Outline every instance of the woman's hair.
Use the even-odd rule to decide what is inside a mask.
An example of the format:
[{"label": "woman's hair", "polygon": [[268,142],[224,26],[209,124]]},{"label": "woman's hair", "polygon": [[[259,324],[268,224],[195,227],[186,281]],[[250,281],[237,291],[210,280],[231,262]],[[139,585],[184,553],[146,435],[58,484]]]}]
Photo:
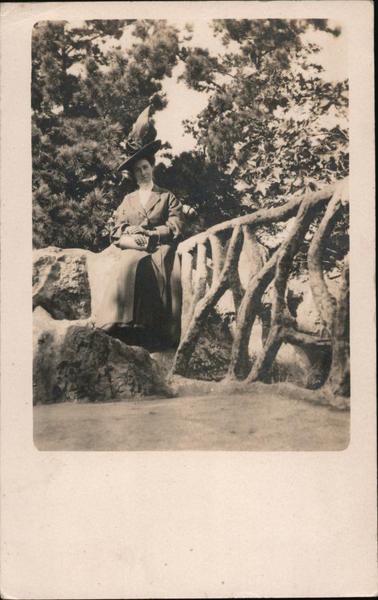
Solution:
[{"label": "woman's hair", "polygon": [[140,160],[146,159],[148,161],[152,168],[154,168],[155,164],[155,158],[154,154],[150,154],[148,155],[146,154],[133,163],[129,169],[128,170],[128,177],[136,186],[136,179],[135,175],[134,170],[136,163]]},{"label": "woman's hair", "polygon": [[146,154],[133,163],[130,170],[133,176],[134,176],[134,169],[136,165],[139,161],[144,159],[148,161],[152,168],[153,167],[155,166],[155,155],[153,154]]}]

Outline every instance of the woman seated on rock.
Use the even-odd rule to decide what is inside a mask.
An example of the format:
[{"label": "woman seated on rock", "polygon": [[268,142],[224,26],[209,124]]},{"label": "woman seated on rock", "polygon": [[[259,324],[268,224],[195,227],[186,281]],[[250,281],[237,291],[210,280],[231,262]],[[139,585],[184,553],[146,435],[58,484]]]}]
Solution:
[{"label": "woman seated on rock", "polygon": [[142,345],[149,349],[156,350],[176,344],[179,338],[180,312],[179,262],[175,254],[175,249],[181,236],[182,224],[182,206],[172,193],[157,186],[153,180],[154,156],[161,145],[160,139],[142,145],[140,128],[134,126],[132,140],[128,139],[127,148],[134,153],[120,166],[120,170],[127,169],[134,179],[139,189],[127,195],[113,215],[113,225],[110,234],[112,244],[120,250],[115,268],[105,289],[97,320],[97,326],[129,344]]}]

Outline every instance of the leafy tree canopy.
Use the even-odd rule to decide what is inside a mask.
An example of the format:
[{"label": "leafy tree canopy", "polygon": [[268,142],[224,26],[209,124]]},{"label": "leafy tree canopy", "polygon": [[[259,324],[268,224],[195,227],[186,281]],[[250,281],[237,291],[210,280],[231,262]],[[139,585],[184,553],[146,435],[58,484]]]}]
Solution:
[{"label": "leafy tree canopy", "polygon": [[[212,56],[201,48],[186,49],[186,67],[182,77],[191,88],[209,93],[208,104],[195,120],[186,122],[186,129],[197,139],[197,146],[211,164],[230,176],[239,192],[241,205],[246,212],[283,203],[289,195],[313,191],[324,184],[346,176],[349,170],[347,117],[348,105],[348,81],[328,82],[322,78],[323,67],[316,62],[319,46],[306,41],[305,33],[311,29],[321,30],[337,37],[341,30],[330,27],[326,20],[218,20],[213,22],[214,35],[220,38],[226,49],[224,55]],[[326,259],[331,268],[344,254],[348,245],[347,214],[332,241]],[[275,226],[270,229],[273,244],[279,228]]]},{"label": "leafy tree canopy", "polygon": [[[123,143],[138,114],[151,102],[155,112],[167,105],[161,84],[180,60],[186,65],[182,77],[188,86],[208,95],[207,107],[185,127],[196,138],[196,151],[170,158],[170,165],[158,165],[156,175],[158,182],[172,190],[202,216],[205,226],[262,207],[283,203],[288,194],[299,194],[346,175],[348,171],[347,81],[326,82],[316,58],[320,48],[306,40],[306,32],[315,28],[336,37],[341,32],[324,20],[217,20],[212,22],[213,32],[224,46],[224,52],[214,56],[206,49],[187,46],[191,28],[181,31],[167,21],[92,21],[75,24],[55,21],[38,23],[33,31],[32,60],[34,238],[35,245],[79,246],[100,251],[108,242],[102,233],[106,220],[127,190],[127,183],[115,173],[123,152]],[[334,253],[338,257],[346,247],[347,215],[337,238],[344,241]],[[128,36],[126,49],[115,45],[122,36]]]},{"label": "leafy tree canopy", "polygon": [[[162,92],[161,80],[171,72],[178,59],[179,41],[178,29],[163,21],[87,21],[76,27],[64,22],[43,22],[36,25],[33,32],[32,55],[32,106],[33,110],[32,137],[33,156],[34,238],[35,245],[79,246],[96,250],[102,249],[108,242],[101,232],[112,210],[118,205],[126,187],[116,170],[121,161],[124,141],[139,113],[151,102],[154,110],[160,110],[167,104]],[[120,39],[122,35],[130,35],[129,49],[125,51],[115,48],[107,49],[107,41]]]},{"label": "leafy tree canopy", "polygon": [[321,76],[323,68],[314,62],[319,47],[303,41],[303,35],[309,27],[325,30],[332,35],[339,35],[339,30],[329,28],[326,21],[307,20],[299,21],[275,20],[217,20],[213,26],[214,32],[226,46],[232,41],[237,43],[237,47],[221,56],[213,57],[199,48],[187,51],[186,69],[182,77],[193,88],[209,92],[209,102],[197,119],[185,125],[195,137],[199,147],[205,152],[208,159],[236,177],[250,196],[251,208],[266,205],[266,198],[273,198],[275,203],[289,194],[316,188],[319,182],[329,182],[348,173],[348,135],[346,124],[348,102],[346,81],[333,83],[324,81]]}]

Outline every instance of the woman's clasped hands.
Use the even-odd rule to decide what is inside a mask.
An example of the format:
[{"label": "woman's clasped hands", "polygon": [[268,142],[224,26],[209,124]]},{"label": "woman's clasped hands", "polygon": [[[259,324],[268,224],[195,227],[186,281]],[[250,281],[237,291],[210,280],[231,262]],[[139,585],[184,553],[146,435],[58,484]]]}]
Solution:
[{"label": "woman's clasped hands", "polygon": [[139,246],[143,247],[147,247],[148,243],[148,232],[143,228],[139,226],[130,226],[126,228],[125,232],[127,235],[131,235],[134,237],[135,241]]},{"label": "woman's clasped hands", "polygon": [[[132,237],[137,245],[142,248],[147,248],[151,239],[154,235],[154,233],[140,226],[136,225],[132,225],[125,228],[121,237],[119,241],[119,247],[124,248],[130,247],[127,241],[128,236],[132,236]],[[126,239],[122,240],[123,235]]]}]

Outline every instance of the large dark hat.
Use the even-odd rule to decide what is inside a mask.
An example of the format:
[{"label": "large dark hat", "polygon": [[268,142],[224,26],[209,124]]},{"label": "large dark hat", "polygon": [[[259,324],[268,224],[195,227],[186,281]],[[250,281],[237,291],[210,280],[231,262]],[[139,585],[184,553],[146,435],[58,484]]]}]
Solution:
[{"label": "large dark hat", "polygon": [[138,160],[151,157],[161,148],[161,140],[150,139],[155,137],[156,132],[149,118],[150,106],[148,106],[139,116],[133,126],[125,145],[127,156],[126,158],[118,168],[118,171],[126,170],[130,171]]}]

